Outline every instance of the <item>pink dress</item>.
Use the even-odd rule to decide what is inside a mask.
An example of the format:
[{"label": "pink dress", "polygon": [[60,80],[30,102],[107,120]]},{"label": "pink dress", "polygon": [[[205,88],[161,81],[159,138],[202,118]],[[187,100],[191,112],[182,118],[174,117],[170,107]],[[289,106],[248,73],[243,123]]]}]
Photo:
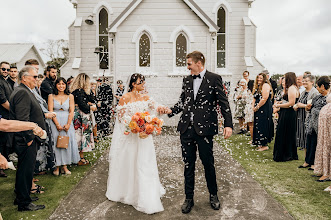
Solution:
[{"label": "pink dress", "polygon": [[318,141],[316,151],[315,162],[314,173],[319,174],[321,174],[325,176],[331,176],[331,125],[330,127],[331,121],[331,94],[329,94],[327,98],[327,105],[324,106],[321,110],[319,115],[318,136]]}]

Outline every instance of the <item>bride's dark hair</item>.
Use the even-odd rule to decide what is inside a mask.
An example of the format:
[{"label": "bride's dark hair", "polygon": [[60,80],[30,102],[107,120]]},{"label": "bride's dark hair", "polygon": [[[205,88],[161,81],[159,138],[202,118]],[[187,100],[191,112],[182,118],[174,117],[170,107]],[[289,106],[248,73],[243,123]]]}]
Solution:
[{"label": "bride's dark hair", "polygon": [[141,74],[137,73],[133,73],[135,74],[132,74],[130,78],[128,92],[131,92],[133,88],[133,85],[132,84],[137,82],[137,81],[139,78],[141,83],[145,81],[145,77]]}]

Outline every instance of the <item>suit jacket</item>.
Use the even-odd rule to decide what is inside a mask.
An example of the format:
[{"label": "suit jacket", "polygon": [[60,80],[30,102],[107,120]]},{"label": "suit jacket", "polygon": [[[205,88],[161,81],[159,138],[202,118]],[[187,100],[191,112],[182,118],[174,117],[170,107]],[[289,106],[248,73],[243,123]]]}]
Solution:
[{"label": "suit jacket", "polygon": [[54,89],[55,87],[54,83],[50,78],[46,77],[43,81],[40,87],[40,90],[42,98],[47,102],[48,102],[48,98],[49,94],[53,94],[54,93]]},{"label": "suit jacket", "polygon": [[183,81],[182,92],[179,101],[171,108],[172,112],[169,116],[170,117],[181,112],[182,113],[177,130],[182,134],[186,131],[190,123],[191,114],[193,113],[193,123],[196,133],[202,136],[213,135],[218,134],[218,126],[217,111],[216,111],[218,104],[221,108],[221,112],[224,118],[224,126],[233,128],[231,110],[224,89],[221,76],[210,72],[206,71],[199,89],[195,100],[194,101],[193,86],[193,78],[191,75],[184,78]]},{"label": "suit jacket", "polygon": [[9,119],[9,111],[2,106],[1,104],[6,103],[4,102],[9,101],[10,96],[13,90],[12,89],[9,83],[4,78],[1,74],[0,77],[0,113],[4,119]]},{"label": "suit jacket", "polygon": [[[46,130],[45,120],[44,118],[44,114],[37,100],[34,95],[27,86],[21,84],[15,88],[10,98],[10,118],[14,120],[27,121],[33,122],[37,124],[44,130]],[[26,144],[32,140],[37,140],[39,143],[44,141],[38,137],[34,135],[32,130],[27,131],[19,132],[14,134],[14,138],[15,142],[19,143]]]}]

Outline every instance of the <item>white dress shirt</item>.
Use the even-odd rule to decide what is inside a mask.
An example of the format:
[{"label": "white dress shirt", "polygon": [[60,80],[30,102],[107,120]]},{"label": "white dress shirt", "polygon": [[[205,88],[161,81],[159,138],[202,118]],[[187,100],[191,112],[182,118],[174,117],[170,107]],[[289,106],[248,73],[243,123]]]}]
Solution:
[{"label": "white dress shirt", "polygon": [[194,96],[194,100],[195,100],[199,89],[202,82],[204,76],[206,72],[206,69],[205,69],[201,72],[200,73],[201,78],[198,78],[198,77],[195,79],[193,79],[193,86]]},{"label": "white dress shirt", "polygon": [[[193,80],[193,84],[194,100],[195,100],[199,89],[201,85],[203,78],[206,72],[206,69],[205,69],[201,72],[200,73],[201,78],[198,78],[198,77],[194,79]],[[194,118],[193,112],[191,112],[191,116],[190,119],[192,123],[193,121],[193,116]]]}]

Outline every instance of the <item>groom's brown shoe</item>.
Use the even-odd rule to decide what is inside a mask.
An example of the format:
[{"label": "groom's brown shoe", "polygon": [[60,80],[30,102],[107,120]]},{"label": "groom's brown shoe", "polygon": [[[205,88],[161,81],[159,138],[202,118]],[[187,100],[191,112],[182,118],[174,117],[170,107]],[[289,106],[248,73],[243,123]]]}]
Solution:
[{"label": "groom's brown shoe", "polygon": [[185,199],[185,200],[181,208],[182,209],[182,213],[186,214],[190,212],[192,209],[194,205],[194,200],[192,199]]},{"label": "groom's brown shoe", "polygon": [[217,195],[214,195],[210,194],[210,203],[211,207],[215,210],[219,210],[220,208],[220,203]]}]

